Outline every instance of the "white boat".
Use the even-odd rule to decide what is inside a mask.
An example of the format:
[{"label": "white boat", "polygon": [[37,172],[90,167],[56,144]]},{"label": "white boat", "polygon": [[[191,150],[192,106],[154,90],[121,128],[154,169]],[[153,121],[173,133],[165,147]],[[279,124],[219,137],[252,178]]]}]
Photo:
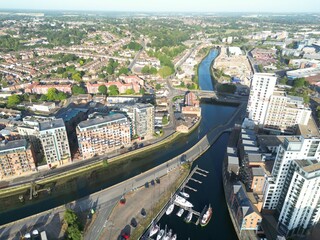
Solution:
[{"label": "white boat", "polygon": [[156,224],[152,224],[152,226],[149,233],[149,237],[151,237],[155,235],[160,229],[160,226]]},{"label": "white boat", "polygon": [[172,236],[172,229],[170,229],[169,232],[166,233],[163,239],[164,240],[170,240]]},{"label": "white boat", "polygon": [[179,217],[181,217],[183,215],[184,211],[184,209],[182,208],[180,208],[176,215]]},{"label": "white boat", "polygon": [[170,240],[177,240],[177,234],[174,234],[171,238]]},{"label": "white boat", "polygon": [[188,223],[191,222],[193,215],[192,211],[189,211],[189,212],[186,218],[185,217],[185,221]]},{"label": "white boat", "polygon": [[166,215],[170,215],[174,209],[174,205],[175,206],[173,202],[172,205],[171,203],[166,211]]},{"label": "white boat", "polygon": [[182,196],[185,198],[189,198],[191,196],[189,194],[183,191],[181,191],[180,194]]},{"label": "white boat", "polygon": [[188,201],[184,198],[178,195],[176,195],[174,202],[184,207],[192,208],[193,206],[193,204]]},{"label": "white boat", "polygon": [[163,237],[165,233],[165,230],[161,229],[158,234],[156,240],[161,240]]}]

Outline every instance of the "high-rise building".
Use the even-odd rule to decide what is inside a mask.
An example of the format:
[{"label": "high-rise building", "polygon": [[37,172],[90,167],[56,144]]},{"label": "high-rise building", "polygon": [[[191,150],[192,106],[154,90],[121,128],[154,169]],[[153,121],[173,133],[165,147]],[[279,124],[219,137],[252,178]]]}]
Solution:
[{"label": "high-rise building", "polygon": [[114,114],[109,116],[99,117],[80,122],[76,129],[80,152],[83,158],[89,158],[98,155],[104,154],[116,149],[129,145],[131,141],[131,136],[130,123],[126,117],[122,114]]},{"label": "high-rise building", "polygon": [[149,137],[153,136],[154,132],[155,121],[154,106],[151,104],[146,104],[138,103],[133,105],[124,107],[122,111],[125,111],[131,122],[132,126],[132,136],[145,137]]},{"label": "high-rise building", "polygon": [[288,174],[289,169],[290,165],[293,160],[315,160],[313,159],[320,160],[320,152],[317,151],[320,143],[320,137],[295,136],[286,136],[283,143],[279,146],[272,171],[272,177],[266,182],[265,189],[266,194],[265,197],[264,208],[266,209],[275,210],[279,205],[281,210],[285,197],[281,194],[287,192],[288,185],[285,184],[285,180]]},{"label": "high-rise building", "polygon": [[70,161],[71,156],[66,128],[63,119],[56,119],[48,121],[39,122],[39,136],[44,153],[48,166],[51,167]]},{"label": "high-rise building", "polygon": [[317,160],[294,160],[291,164],[285,181],[288,186],[286,194],[282,194],[285,196],[280,213],[278,224],[279,231],[285,235],[300,234],[305,234],[307,229],[317,224],[320,218],[320,162]]},{"label": "high-rise building", "polygon": [[267,129],[277,130],[281,132],[291,133],[295,133],[297,125],[299,124],[303,125],[307,125],[311,115],[311,110],[305,107],[303,98],[294,96],[287,95],[284,90],[276,90],[270,98],[269,104],[264,122],[264,128]]},{"label": "high-rise building", "polygon": [[249,118],[253,120],[255,123],[260,125],[263,124],[267,113],[267,110],[271,95],[273,94],[277,79],[276,74],[260,73],[254,74],[251,84],[249,100],[248,102],[247,111],[249,114]]},{"label": "high-rise building", "polygon": [[22,140],[17,140],[8,142],[4,142],[0,143],[0,179],[14,176],[18,176],[22,174],[34,171],[36,169],[34,155],[30,144],[24,139],[20,139]]},{"label": "high-rise building", "polygon": [[276,83],[277,77],[273,74],[266,74],[256,73],[253,78],[251,85],[249,101],[248,102],[247,111],[250,119],[254,121],[254,123],[266,129],[278,132],[294,133],[298,124],[307,125],[311,115],[311,110],[304,106],[304,102],[303,98],[294,96],[287,95],[285,91],[276,87]]},{"label": "high-rise building", "polygon": [[[304,222],[308,219],[303,217],[298,219],[288,219],[286,211],[291,214],[300,214],[300,210],[297,201],[302,191],[304,191],[305,200],[302,194],[301,197],[301,203],[303,202],[305,209],[310,208],[309,211],[314,205],[314,201],[313,196],[316,196],[314,186],[319,192],[319,181],[317,185],[307,184],[316,181],[312,178],[318,178],[320,177],[318,169],[320,158],[320,138],[316,136],[289,136],[285,137],[284,142],[279,146],[272,171],[271,176],[267,178],[264,187],[264,200],[263,209],[275,210],[280,214],[279,223],[281,223],[281,229],[284,234],[291,234],[297,226],[304,228],[305,227]],[[304,166],[300,165],[304,162]],[[317,202],[318,205],[318,197]]]}]

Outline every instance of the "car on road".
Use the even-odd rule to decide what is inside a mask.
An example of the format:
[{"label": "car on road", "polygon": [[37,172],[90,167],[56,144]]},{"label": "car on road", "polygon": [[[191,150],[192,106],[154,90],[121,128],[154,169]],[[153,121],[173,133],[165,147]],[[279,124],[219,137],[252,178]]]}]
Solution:
[{"label": "car on road", "polygon": [[145,188],[149,188],[149,182],[146,182],[145,184]]}]

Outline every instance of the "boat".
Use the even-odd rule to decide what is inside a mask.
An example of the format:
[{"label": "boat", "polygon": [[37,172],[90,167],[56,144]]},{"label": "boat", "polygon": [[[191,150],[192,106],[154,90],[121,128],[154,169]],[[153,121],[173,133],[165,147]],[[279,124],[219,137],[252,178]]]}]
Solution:
[{"label": "boat", "polygon": [[172,203],[172,205],[171,203],[166,211],[166,215],[170,215],[174,209],[174,203]]},{"label": "boat", "polygon": [[151,237],[155,235],[160,229],[160,226],[154,223],[153,223],[149,233],[149,237]]},{"label": "boat", "polygon": [[162,229],[158,232],[156,240],[161,240],[163,237],[165,233],[165,230]]},{"label": "boat", "polygon": [[175,202],[176,203],[184,207],[192,208],[193,206],[193,204],[188,201],[184,198],[178,195],[176,195]]},{"label": "boat", "polygon": [[170,240],[172,236],[172,229],[170,229],[165,235],[163,239],[164,240]]},{"label": "boat", "polygon": [[209,205],[209,206],[207,210],[203,216],[200,222],[200,225],[203,227],[207,225],[211,218],[212,214],[212,208],[210,204]]},{"label": "boat", "polygon": [[185,217],[185,222],[189,223],[190,222],[191,222],[193,216],[193,212],[191,211],[189,211],[189,212],[186,218]]},{"label": "boat", "polygon": [[181,217],[183,215],[184,211],[184,209],[182,208],[180,208],[176,215],[179,217]]},{"label": "boat", "polygon": [[171,238],[170,240],[177,240],[177,234],[174,234]]},{"label": "boat", "polygon": [[191,196],[189,194],[183,191],[181,191],[180,194],[182,196],[185,198],[189,198]]}]

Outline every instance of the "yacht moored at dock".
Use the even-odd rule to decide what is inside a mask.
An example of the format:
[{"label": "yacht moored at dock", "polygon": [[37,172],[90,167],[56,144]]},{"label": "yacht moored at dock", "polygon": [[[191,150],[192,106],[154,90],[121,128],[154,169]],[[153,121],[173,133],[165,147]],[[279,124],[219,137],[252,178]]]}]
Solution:
[{"label": "yacht moored at dock", "polygon": [[183,207],[192,208],[193,206],[193,204],[188,201],[184,198],[178,195],[176,195],[175,198],[174,202],[182,206]]},{"label": "yacht moored at dock", "polygon": [[171,203],[166,211],[166,215],[170,215],[174,209],[174,205],[175,206],[173,202],[172,205]]},{"label": "yacht moored at dock", "polygon": [[212,214],[212,208],[210,204],[209,205],[209,206],[202,218],[200,222],[200,225],[203,227],[207,225],[211,218]]},{"label": "yacht moored at dock", "polygon": [[193,212],[191,211],[190,210],[188,214],[185,218],[185,222],[188,223],[190,223],[192,219],[193,215]]},{"label": "yacht moored at dock", "polygon": [[181,217],[183,215],[184,211],[184,209],[182,208],[180,208],[176,215],[179,217]]}]

